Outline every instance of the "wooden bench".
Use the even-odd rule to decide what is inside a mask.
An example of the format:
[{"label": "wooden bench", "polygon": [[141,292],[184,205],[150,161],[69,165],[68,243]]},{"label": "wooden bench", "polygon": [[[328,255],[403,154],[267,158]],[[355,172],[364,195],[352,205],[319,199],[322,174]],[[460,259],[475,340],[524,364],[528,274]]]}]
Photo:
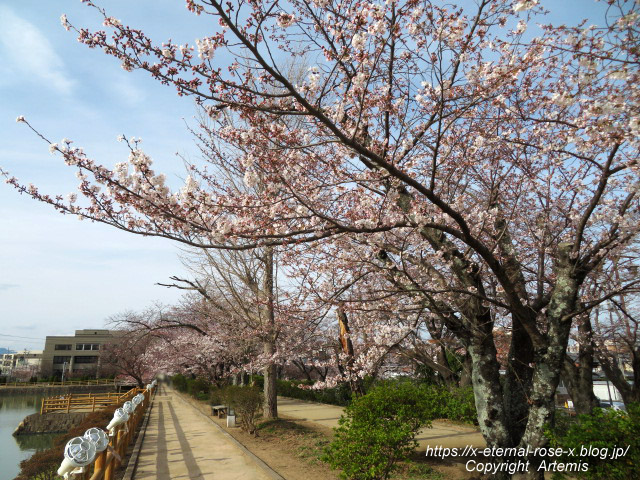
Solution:
[{"label": "wooden bench", "polygon": [[226,413],[228,407],[225,405],[211,405],[211,415],[213,416],[217,415],[219,419],[220,418],[224,418],[223,417]]}]

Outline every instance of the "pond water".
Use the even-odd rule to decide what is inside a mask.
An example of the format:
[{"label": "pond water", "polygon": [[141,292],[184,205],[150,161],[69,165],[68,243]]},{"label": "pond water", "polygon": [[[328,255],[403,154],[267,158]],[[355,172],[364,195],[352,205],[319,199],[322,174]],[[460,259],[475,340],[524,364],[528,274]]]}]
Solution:
[{"label": "pond water", "polygon": [[36,452],[50,447],[55,434],[39,435],[27,435],[15,438],[11,435],[21,421],[28,415],[39,411],[42,396],[36,395],[13,395],[9,396],[0,396],[0,480],[12,480],[19,472],[19,462],[28,458]]}]

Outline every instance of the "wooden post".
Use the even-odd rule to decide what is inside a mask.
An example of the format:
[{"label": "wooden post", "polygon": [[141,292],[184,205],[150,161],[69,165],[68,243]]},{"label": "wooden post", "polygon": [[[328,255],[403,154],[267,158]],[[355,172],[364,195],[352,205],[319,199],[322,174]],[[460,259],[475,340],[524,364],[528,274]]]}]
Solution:
[{"label": "wooden post", "polygon": [[105,450],[98,455],[97,454],[94,464],[93,474],[95,475],[97,472],[101,472],[104,470],[106,458],[108,450]]},{"label": "wooden post", "polygon": [[45,402],[45,398],[42,398],[41,405],[41,416],[44,412]]},{"label": "wooden post", "polygon": [[[116,439],[114,449],[122,458],[121,448],[123,440],[124,432],[121,427],[119,428],[116,435]],[[114,460],[115,465],[119,465],[121,463],[115,459]]]},{"label": "wooden post", "polygon": [[70,394],[67,398],[66,414],[67,413],[69,413],[71,401],[71,396]]},{"label": "wooden post", "polygon": [[116,460],[112,453],[110,459],[111,461],[109,462],[109,457],[105,457],[107,458],[106,462],[107,462],[104,475],[103,480],[113,480],[113,474]]}]

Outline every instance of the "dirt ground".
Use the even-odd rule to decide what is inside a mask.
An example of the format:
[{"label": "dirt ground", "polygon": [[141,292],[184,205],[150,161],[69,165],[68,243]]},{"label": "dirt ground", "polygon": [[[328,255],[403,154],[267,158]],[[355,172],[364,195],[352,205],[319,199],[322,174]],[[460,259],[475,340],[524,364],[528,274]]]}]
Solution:
[{"label": "dirt ground", "polygon": [[[209,406],[204,402],[198,401],[187,395],[181,395],[184,399],[205,414],[279,474],[287,480],[339,480],[338,472],[331,469],[318,459],[324,448],[331,440],[334,434],[331,429],[315,422],[297,419],[283,415],[278,420],[259,422],[258,437],[250,435],[238,428],[227,428],[225,419],[210,416]],[[470,480],[481,478],[465,471],[464,464],[446,460],[425,459],[423,451],[419,452],[394,475],[393,480]]]}]

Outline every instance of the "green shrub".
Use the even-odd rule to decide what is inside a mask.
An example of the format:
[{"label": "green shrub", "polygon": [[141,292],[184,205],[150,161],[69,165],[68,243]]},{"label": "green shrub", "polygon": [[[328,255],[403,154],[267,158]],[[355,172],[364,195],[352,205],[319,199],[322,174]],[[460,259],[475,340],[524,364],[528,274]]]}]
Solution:
[{"label": "green shrub", "polygon": [[335,439],[326,450],[323,460],[329,463],[332,468],[342,470],[341,477],[350,480],[387,480],[397,463],[409,457],[417,446],[415,435],[421,427],[429,426],[436,410],[425,387],[418,387],[408,382],[383,382],[371,389],[366,395],[354,399],[339,421],[340,426],[335,429]]},{"label": "green shrub", "polygon": [[251,434],[255,434],[256,430],[255,419],[257,415],[262,407],[264,399],[262,392],[258,387],[252,386],[244,386],[230,385],[221,389],[219,394],[223,404],[228,405],[236,411],[241,423],[241,428]]},{"label": "green shrub", "polygon": [[250,378],[250,385],[262,389],[264,386],[264,377],[260,375],[252,375]]},{"label": "green shrub", "polygon": [[306,380],[302,381],[277,380],[278,395],[304,400],[341,406],[345,406],[349,404],[351,400],[351,393],[349,385],[345,383],[341,384],[336,387],[318,390],[314,390],[302,387],[314,384]]},{"label": "green shrub", "polygon": [[177,374],[171,377],[172,386],[181,392],[186,392],[187,390],[187,379],[184,375],[180,374]]},{"label": "green shrub", "polygon": [[439,390],[440,401],[439,403],[440,409],[438,413],[437,418],[447,419],[477,425],[477,413],[475,405],[475,400],[472,387],[456,388],[458,387],[448,388],[443,386],[441,387],[431,387]]},{"label": "green shrub", "polygon": [[[569,475],[574,478],[615,480],[632,479],[640,479],[640,472],[637,467],[640,463],[640,438],[638,434],[640,430],[640,404],[628,405],[628,413],[609,409],[595,408],[591,414],[579,415],[572,424],[561,419],[553,430],[547,430],[547,435],[551,442],[551,446],[567,449],[575,449],[575,456],[565,456],[557,461],[566,463],[574,463],[579,461],[588,462],[588,470],[584,472],[573,472]],[[581,455],[582,448],[606,448],[608,453],[607,457]],[[610,458],[614,447],[628,448],[626,455],[616,459]],[[561,474],[555,474],[553,478],[568,478]]]},{"label": "green shrub", "polygon": [[[424,384],[422,387],[436,409],[434,418],[449,420],[477,425],[477,416],[473,391],[471,387],[447,387],[439,385]],[[302,381],[290,380],[277,380],[278,395],[297,399],[341,406],[348,406],[352,399],[352,393],[348,384],[344,382],[333,388],[321,389],[302,388],[314,384],[306,380]],[[364,378],[363,383],[366,392],[376,385],[371,378]],[[254,376],[257,385],[262,385],[262,377]],[[410,381],[406,380],[397,380],[395,382]]]},{"label": "green shrub", "polygon": [[189,394],[199,399],[201,392],[204,396],[204,399],[208,398],[208,394],[210,390],[211,386],[209,382],[201,378],[197,378],[193,379],[188,379],[187,384],[187,390]]},{"label": "green shrub", "polygon": [[235,408],[241,420],[241,427],[250,434],[255,434],[256,431],[255,418],[261,409],[264,401],[263,393],[256,387],[252,387],[239,387],[238,394],[235,400]]},{"label": "green shrub", "polygon": [[224,404],[225,401],[224,390],[223,388],[211,388],[210,392],[209,393],[209,401],[211,405],[215,405]]}]

